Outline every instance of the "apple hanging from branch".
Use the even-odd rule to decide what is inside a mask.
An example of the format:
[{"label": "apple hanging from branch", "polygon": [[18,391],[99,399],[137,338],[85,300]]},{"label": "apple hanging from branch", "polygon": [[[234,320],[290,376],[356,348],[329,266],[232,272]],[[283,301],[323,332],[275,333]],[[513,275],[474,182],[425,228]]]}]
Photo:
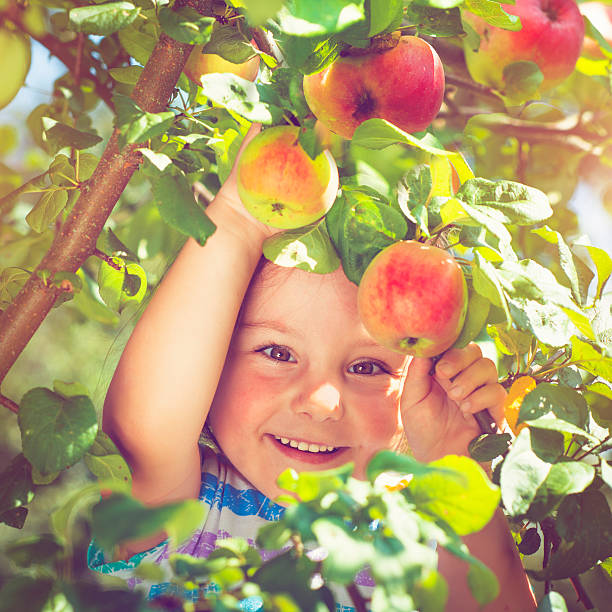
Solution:
[{"label": "apple hanging from branch", "polygon": [[531,61],[537,64],[543,76],[543,80],[540,86],[541,90],[550,89],[564,80],[572,73],[581,51],[584,37],[584,21],[574,0],[516,0],[516,4],[501,4],[506,13],[520,17],[521,30],[513,31],[490,25],[482,18],[466,11],[462,13],[463,20],[473,28],[480,37],[480,46],[476,51],[468,38],[464,39],[465,58],[470,74],[475,81],[502,91],[505,87],[504,78],[504,69],[511,64],[521,61]]},{"label": "apple hanging from branch", "polygon": [[395,351],[418,357],[434,357],[452,346],[459,336],[466,316],[468,292],[465,279],[461,267],[450,253],[437,247],[412,240],[395,242],[381,251],[368,265],[359,284],[358,297],[358,306],[360,317],[368,333],[379,343]]},{"label": "apple hanging from branch", "polygon": [[[183,70],[186,76],[196,84],[200,85],[202,76],[213,73],[230,73],[250,81],[254,81],[258,74],[259,69],[260,59],[258,55],[254,55],[244,62],[238,63],[233,63],[217,54],[202,52],[204,45],[195,45],[188,58]],[[255,46],[254,40],[250,43]]]},{"label": "apple hanging from branch", "polygon": [[407,132],[423,131],[433,120],[441,107],[444,93],[444,70],[438,54],[426,41],[414,36],[403,36],[393,41],[395,47],[341,57],[321,72],[305,76],[303,82],[304,95],[313,115],[332,131],[350,140],[357,125],[368,119],[375,118],[385,119]]},{"label": "apple hanging from branch", "polygon": [[339,179],[336,163],[328,150],[324,150],[314,160],[307,154],[299,143],[299,127],[286,125],[268,128],[259,133],[247,146],[241,156],[237,169],[238,191],[243,204],[250,214],[265,224],[281,229],[290,229],[305,226],[322,218],[331,207],[337,195]]}]

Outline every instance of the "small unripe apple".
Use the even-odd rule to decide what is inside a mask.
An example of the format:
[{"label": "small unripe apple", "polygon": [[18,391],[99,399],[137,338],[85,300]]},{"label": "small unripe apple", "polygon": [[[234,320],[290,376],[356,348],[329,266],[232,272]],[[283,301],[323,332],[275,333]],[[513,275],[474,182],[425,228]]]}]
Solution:
[{"label": "small unripe apple", "polygon": [[[201,77],[207,74],[216,73],[230,73],[250,81],[254,81],[258,73],[260,60],[258,55],[255,55],[244,62],[236,64],[225,59],[219,55],[210,53],[202,53],[203,45],[196,45],[191,52],[183,70],[185,74],[190,80],[199,85],[201,84]],[[250,44],[254,44],[253,40]]]},{"label": "small unripe apple", "polygon": [[460,266],[451,254],[442,249],[415,241],[409,240],[394,243],[379,253],[368,265],[359,285],[358,294],[358,305],[360,317],[368,333],[379,343],[395,351],[418,357],[433,357],[447,350],[459,337],[466,315],[468,293],[464,276]]},{"label": "small unripe apple", "polygon": [[520,61],[531,61],[537,64],[544,77],[540,90],[546,90],[560,83],[572,73],[580,53],[584,37],[584,23],[575,0],[516,0],[516,4],[501,4],[505,12],[520,17],[522,28],[516,32],[489,25],[484,19],[468,12],[463,12],[463,20],[473,27],[480,37],[480,48],[475,52],[467,38],[464,45],[466,62],[471,76],[477,82],[503,90],[504,86],[503,70],[507,65]]},{"label": "small unripe apple", "polygon": [[413,132],[424,130],[433,120],[441,107],[444,93],[444,70],[438,54],[426,41],[414,36],[402,36],[395,47],[362,55],[341,57],[321,72],[305,76],[303,82],[304,93],[308,104],[314,115],[332,131],[348,139],[352,138],[353,132],[360,123],[371,118],[381,118],[387,120],[403,130]]},{"label": "small unripe apple", "polygon": [[260,221],[275,228],[286,229],[298,228],[314,222],[324,216],[331,207],[337,195],[339,180],[337,165],[327,149],[312,160],[299,143],[299,127],[286,125],[268,128],[259,133],[246,147],[241,155],[237,169],[238,190],[242,203],[250,214]]}]

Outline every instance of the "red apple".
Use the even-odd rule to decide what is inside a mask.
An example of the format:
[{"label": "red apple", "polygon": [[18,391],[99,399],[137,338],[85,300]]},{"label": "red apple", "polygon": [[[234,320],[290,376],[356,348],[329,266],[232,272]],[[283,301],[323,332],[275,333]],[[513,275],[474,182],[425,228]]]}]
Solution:
[{"label": "red apple", "polygon": [[[589,1],[578,5],[582,15],[586,16],[599,31],[607,42],[612,44],[612,6],[604,4],[600,2]],[[592,58],[603,58],[603,54],[595,40],[589,37],[584,38],[583,54]]]},{"label": "red apple", "polygon": [[492,26],[479,17],[467,12],[463,12],[463,20],[471,25],[481,37],[479,50],[474,51],[466,40],[464,47],[468,70],[475,81],[504,90],[503,71],[509,64],[520,61],[531,61],[536,63],[542,72],[544,80],[539,89],[545,90],[557,85],[571,74],[579,57],[584,37],[584,21],[574,0],[516,0],[516,5],[502,4],[502,8],[508,13],[520,17],[522,28],[516,32]]},{"label": "red apple", "polygon": [[437,53],[426,41],[414,36],[402,36],[394,48],[362,55],[341,57],[321,72],[305,76],[303,82],[304,93],[308,104],[314,115],[332,131],[348,139],[352,137],[354,131],[359,124],[370,118],[382,118],[408,132],[422,131],[431,123],[439,111],[444,96],[444,73],[441,61]]},{"label": "red apple", "polygon": [[338,170],[331,154],[326,149],[313,160],[300,145],[298,137],[300,128],[288,125],[268,128],[259,133],[245,148],[239,160],[237,171],[238,191],[243,204],[250,214],[265,224],[282,229],[299,228],[320,219],[331,207],[336,197],[339,184]]},{"label": "red apple", "polygon": [[465,319],[468,293],[464,276],[460,266],[451,254],[442,249],[415,241],[408,240],[397,242],[384,249],[370,262],[359,284],[358,297],[358,306],[361,319],[368,333],[379,343],[395,351],[419,357],[432,357],[441,353],[450,347],[459,336]]},{"label": "red apple", "polygon": [[[225,59],[219,55],[208,53],[202,53],[203,45],[196,45],[191,52],[183,70],[185,74],[190,80],[199,85],[201,84],[201,77],[207,74],[216,73],[230,73],[243,78],[247,80],[254,81],[258,74],[260,58],[256,54],[245,62],[236,64]],[[255,41],[250,41],[253,46]]]}]

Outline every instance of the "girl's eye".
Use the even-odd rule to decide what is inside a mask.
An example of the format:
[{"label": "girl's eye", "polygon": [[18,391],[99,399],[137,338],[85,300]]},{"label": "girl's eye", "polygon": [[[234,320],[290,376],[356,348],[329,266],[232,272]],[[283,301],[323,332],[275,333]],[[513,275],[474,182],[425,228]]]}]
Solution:
[{"label": "girl's eye", "polygon": [[288,348],[282,346],[276,345],[270,345],[257,350],[273,360],[285,362],[297,362],[293,356]]},{"label": "girl's eye", "polygon": [[349,367],[348,370],[351,373],[363,375],[377,375],[382,373],[386,373],[385,368],[375,362],[371,361],[363,361],[354,364]]}]

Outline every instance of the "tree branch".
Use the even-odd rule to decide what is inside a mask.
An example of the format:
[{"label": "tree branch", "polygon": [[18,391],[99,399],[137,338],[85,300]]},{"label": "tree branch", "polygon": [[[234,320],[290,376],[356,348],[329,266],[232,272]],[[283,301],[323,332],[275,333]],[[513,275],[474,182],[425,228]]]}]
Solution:
[{"label": "tree branch", "polygon": [[[84,185],[80,196],[63,225],[56,235],[51,247],[19,293],[0,317],[0,384],[48,313],[62,290],[51,283],[44,284],[37,271],[46,269],[52,277],[58,271],[76,272],[96,247],[96,241],[123,190],[142,160],[137,144],[131,144],[121,149],[119,145],[119,132],[115,129],[96,169],[91,177]],[[188,44],[180,43],[162,33],[133,90],[132,99],[145,111],[154,113],[162,111],[166,106],[181,73],[192,47]],[[175,7],[189,5],[203,14],[210,9],[210,2],[199,0],[187,0],[175,3]]]}]

